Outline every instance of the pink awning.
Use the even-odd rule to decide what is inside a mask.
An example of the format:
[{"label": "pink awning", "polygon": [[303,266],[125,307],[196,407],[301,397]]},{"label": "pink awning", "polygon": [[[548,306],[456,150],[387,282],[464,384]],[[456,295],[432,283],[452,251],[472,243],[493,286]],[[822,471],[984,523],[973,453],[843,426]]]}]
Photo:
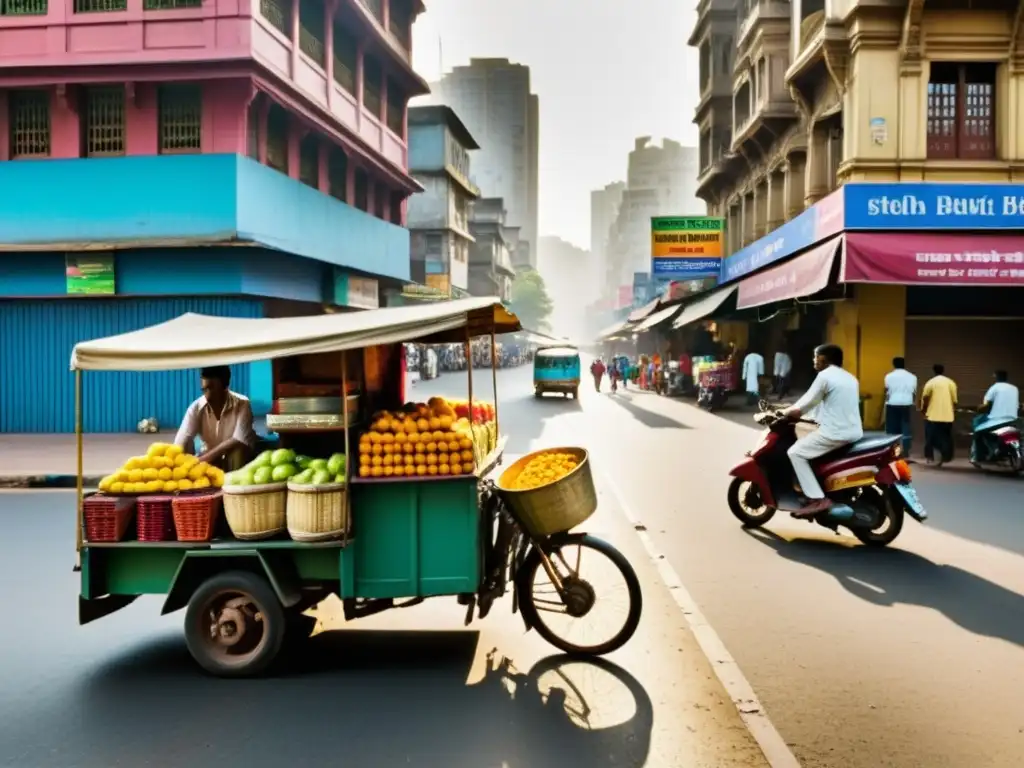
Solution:
[{"label": "pink awning", "polygon": [[846,245],[841,278],[844,282],[881,283],[916,285],[1002,286],[1024,285],[1024,235],[997,235],[918,233],[881,234],[877,233],[851,233],[846,235]]},{"label": "pink awning", "polygon": [[785,263],[749,277],[739,283],[737,309],[747,309],[775,302],[809,296],[823,290],[828,284],[832,266],[837,252],[841,245],[843,236],[839,235],[827,240],[803,254]]}]

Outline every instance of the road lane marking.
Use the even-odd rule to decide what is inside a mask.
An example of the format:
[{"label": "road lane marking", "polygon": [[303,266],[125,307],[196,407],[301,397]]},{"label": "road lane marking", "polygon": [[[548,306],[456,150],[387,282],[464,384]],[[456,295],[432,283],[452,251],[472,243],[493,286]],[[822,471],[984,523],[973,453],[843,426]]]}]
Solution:
[{"label": "road lane marking", "polygon": [[741,719],[757,743],[772,768],[800,768],[800,763],[773,724],[751,685],[715,630],[710,624],[668,560],[657,548],[642,521],[633,513],[620,489],[607,471],[602,478],[610,490],[624,516],[631,525],[683,615],[698,644],[737,710]]}]

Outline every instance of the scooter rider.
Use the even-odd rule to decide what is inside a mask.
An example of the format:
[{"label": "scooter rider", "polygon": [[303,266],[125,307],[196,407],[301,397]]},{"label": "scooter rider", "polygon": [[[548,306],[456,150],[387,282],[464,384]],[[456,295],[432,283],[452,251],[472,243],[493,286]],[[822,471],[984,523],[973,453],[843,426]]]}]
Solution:
[{"label": "scooter rider", "polygon": [[1020,408],[1019,389],[1008,381],[1008,373],[1004,370],[997,370],[994,375],[995,382],[986,393],[982,405],[979,409],[972,426],[975,433],[975,451],[980,461],[987,461],[991,455],[993,436],[983,431],[988,423],[1000,423],[1016,420],[1019,416]]},{"label": "scooter rider", "polygon": [[820,427],[816,431],[798,440],[789,448],[788,453],[802,492],[809,502],[794,515],[800,517],[812,517],[829,509],[833,504],[825,495],[812,469],[810,461],[863,438],[863,430],[860,408],[859,382],[852,374],[843,369],[843,351],[838,345],[826,344],[817,347],[814,352],[814,368],[819,372],[808,391],[794,405],[782,412],[787,418],[796,419],[809,410],[817,406],[815,419]]}]

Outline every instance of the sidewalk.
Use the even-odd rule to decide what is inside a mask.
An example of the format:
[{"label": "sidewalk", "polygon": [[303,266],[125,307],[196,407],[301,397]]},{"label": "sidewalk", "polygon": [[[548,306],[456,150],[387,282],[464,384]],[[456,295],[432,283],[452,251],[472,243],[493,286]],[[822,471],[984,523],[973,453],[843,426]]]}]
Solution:
[{"label": "sidewalk", "polygon": [[[77,479],[76,439],[74,435],[66,434],[0,434],[0,488],[54,488],[75,487]],[[84,437],[83,462],[86,485],[94,487],[100,479],[120,466],[130,457],[144,453],[152,442],[173,440],[174,433],[150,434],[127,433],[121,434],[89,434]]]}]

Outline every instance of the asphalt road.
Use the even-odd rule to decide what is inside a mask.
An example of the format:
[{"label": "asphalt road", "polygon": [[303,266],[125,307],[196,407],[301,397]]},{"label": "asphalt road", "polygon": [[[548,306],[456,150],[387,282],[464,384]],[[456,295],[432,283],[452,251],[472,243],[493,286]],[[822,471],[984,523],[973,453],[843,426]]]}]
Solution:
[{"label": "asphalt road", "polygon": [[[631,643],[601,664],[567,660],[532,633],[500,602],[485,621],[463,627],[464,610],[452,600],[431,601],[407,611],[392,611],[345,626],[335,603],[320,610],[321,632],[271,678],[226,682],[201,675],[184,648],[180,613],[160,618],[158,598],[143,598],[122,611],[82,628],[77,625],[73,563],[73,494],[66,492],[0,492],[0,763],[15,768],[95,768],[157,766],[288,766],[303,762],[372,768],[543,768],[569,765],[670,768],[748,768],[767,764],[688,630],[684,619],[601,477],[597,478],[600,509],[586,527],[619,547],[635,566],[644,586],[644,620]],[[576,403],[532,400],[527,369],[502,372],[503,420],[511,438],[506,455],[520,454],[535,446],[586,442],[588,415]],[[449,375],[413,388],[417,400],[438,392],[456,396],[465,392],[464,378]],[[476,395],[490,395],[482,372],[477,374]]]}]

